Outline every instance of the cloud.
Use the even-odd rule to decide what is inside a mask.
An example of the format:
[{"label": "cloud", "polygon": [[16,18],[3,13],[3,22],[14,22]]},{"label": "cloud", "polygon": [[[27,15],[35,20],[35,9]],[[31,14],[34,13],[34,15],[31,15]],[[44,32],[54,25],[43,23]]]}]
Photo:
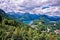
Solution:
[{"label": "cloud", "polygon": [[60,0],[0,0],[0,9],[2,9],[6,12],[14,12],[12,11],[17,12],[28,12],[32,14],[43,14],[56,16],[56,14],[60,14],[59,9],[60,11],[60,3],[59,5],[60,1]]},{"label": "cloud", "polygon": [[[46,3],[48,1],[46,0],[0,0],[0,8],[4,9],[7,10],[13,9],[11,10],[15,9],[14,10],[18,8],[21,9],[19,10],[23,10],[24,7],[24,10],[28,10],[26,9],[30,10],[32,7],[32,9],[38,7],[39,7]],[[19,7],[20,7],[21,8],[19,8]],[[8,9],[6,9],[6,8],[7,8]]]},{"label": "cloud", "polygon": [[53,6],[55,7],[51,7],[43,10],[43,13],[47,14],[45,15],[56,16],[60,16],[60,7],[58,6]]},{"label": "cloud", "polygon": [[52,0],[52,6],[60,6],[60,3],[59,5],[60,1],[60,0]]},{"label": "cloud", "polygon": [[31,12],[29,13],[39,14],[43,14],[51,16],[59,16],[60,14],[60,7],[58,6],[52,6],[54,7],[45,8],[47,9],[36,8],[28,12]]}]

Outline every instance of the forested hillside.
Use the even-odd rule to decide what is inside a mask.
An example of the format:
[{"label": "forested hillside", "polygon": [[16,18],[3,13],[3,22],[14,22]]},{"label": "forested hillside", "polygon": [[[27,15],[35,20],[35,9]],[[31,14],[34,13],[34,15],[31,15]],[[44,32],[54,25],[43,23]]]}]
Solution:
[{"label": "forested hillside", "polygon": [[[37,21],[38,20],[34,21],[33,25],[35,25],[39,26],[37,27],[37,31],[36,29],[32,27],[32,23],[31,25],[27,25],[21,22],[18,22],[14,20],[7,16],[6,17],[7,14],[2,10],[0,10],[0,40],[60,40],[60,35],[59,34],[55,34],[55,33],[51,31],[52,32],[47,32],[47,28],[46,30],[47,24],[44,23],[44,21],[39,21],[41,20]],[[53,25],[51,25],[52,23],[49,25],[47,25],[53,27]],[[41,32],[44,30],[46,32]],[[6,14],[6,15],[5,16],[5,14]],[[34,24],[34,23],[35,23],[36,24]],[[35,27],[36,26],[34,26],[34,27]],[[57,27],[58,27],[58,26],[57,25]]]}]

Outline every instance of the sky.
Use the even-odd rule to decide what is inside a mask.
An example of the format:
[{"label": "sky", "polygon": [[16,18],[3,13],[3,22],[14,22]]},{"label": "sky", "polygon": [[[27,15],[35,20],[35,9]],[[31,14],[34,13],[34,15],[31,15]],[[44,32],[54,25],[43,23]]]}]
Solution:
[{"label": "sky", "polygon": [[18,13],[16,12],[24,13],[29,12],[27,13],[34,14],[43,14],[51,16],[60,16],[60,0],[0,0],[0,9],[2,9],[6,12],[8,13],[9,12],[15,12]]}]

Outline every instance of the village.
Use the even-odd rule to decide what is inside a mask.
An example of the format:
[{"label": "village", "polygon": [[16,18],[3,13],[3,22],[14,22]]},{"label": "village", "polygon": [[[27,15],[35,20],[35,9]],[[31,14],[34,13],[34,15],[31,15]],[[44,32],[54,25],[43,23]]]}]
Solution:
[{"label": "village", "polygon": [[[60,35],[60,30],[58,29],[54,29],[56,30],[51,31],[50,27],[47,26],[45,30],[41,30],[42,33],[48,32],[47,33],[53,32],[55,34]],[[33,24],[33,22],[32,20],[30,24],[29,24],[33,29],[38,30],[40,30],[36,27],[39,27],[37,26],[42,24],[42,22],[38,22],[38,25]],[[49,21],[55,24],[52,25],[55,26],[57,25],[55,21]],[[43,28],[44,28],[44,27],[43,26]]]}]

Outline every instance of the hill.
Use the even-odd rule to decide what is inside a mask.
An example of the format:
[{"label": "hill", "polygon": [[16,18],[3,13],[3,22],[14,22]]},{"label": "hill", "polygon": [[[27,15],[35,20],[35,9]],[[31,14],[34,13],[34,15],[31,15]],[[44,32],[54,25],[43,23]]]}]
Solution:
[{"label": "hill", "polygon": [[[35,29],[28,25],[24,24],[24,23],[19,21],[19,22],[16,21],[12,19],[11,18],[10,20],[11,16],[5,16],[8,14],[6,13],[2,10],[0,12],[0,20],[1,18],[0,23],[0,40],[49,40],[53,39],[54,40],[54,39],[59,40],[60,39],[60,35],[56,34],[53,33],[55,32],[47,32],[47,31],[46,27],[47,29],[48,24],[46,25],[43,21],[40,21],[45,19],[43,18],[37,21],[33,21],[36,23],[38,30]],[[53,27],[56,28],[54,27],[58,28],[58,26],[60,26],[60,25],[57,26],[50,25],[52,24],[52,22],[49,26],[53,29]],[[45,30],[46,32],[41,32],[41,30]],[[60,23],[59,21],[58,25]],[[41,22],[42,24],[39,23]],[[3,16],[2,17],[2,15],[3,15]],[[7,17],[8,17],[8,18],[7,19]],[[34,25],[34,27],[35,27],[35,26]]]},{"label": "hill", "polygon": [[10,17],[15,20],[19,22],[20,21],[25,22],[23,23],[29,24],[31,21],[39,19],[44,18],[43,20],[47,20],[48,19],[50,21],[56,21],[60,20],[60,17],[58,16],[51,16],[38,14],[39,15],[35,14],[25,13],[18,13],[20,12],[16,13],[14,12],[11,12],[7,13],[9,17]]}]

